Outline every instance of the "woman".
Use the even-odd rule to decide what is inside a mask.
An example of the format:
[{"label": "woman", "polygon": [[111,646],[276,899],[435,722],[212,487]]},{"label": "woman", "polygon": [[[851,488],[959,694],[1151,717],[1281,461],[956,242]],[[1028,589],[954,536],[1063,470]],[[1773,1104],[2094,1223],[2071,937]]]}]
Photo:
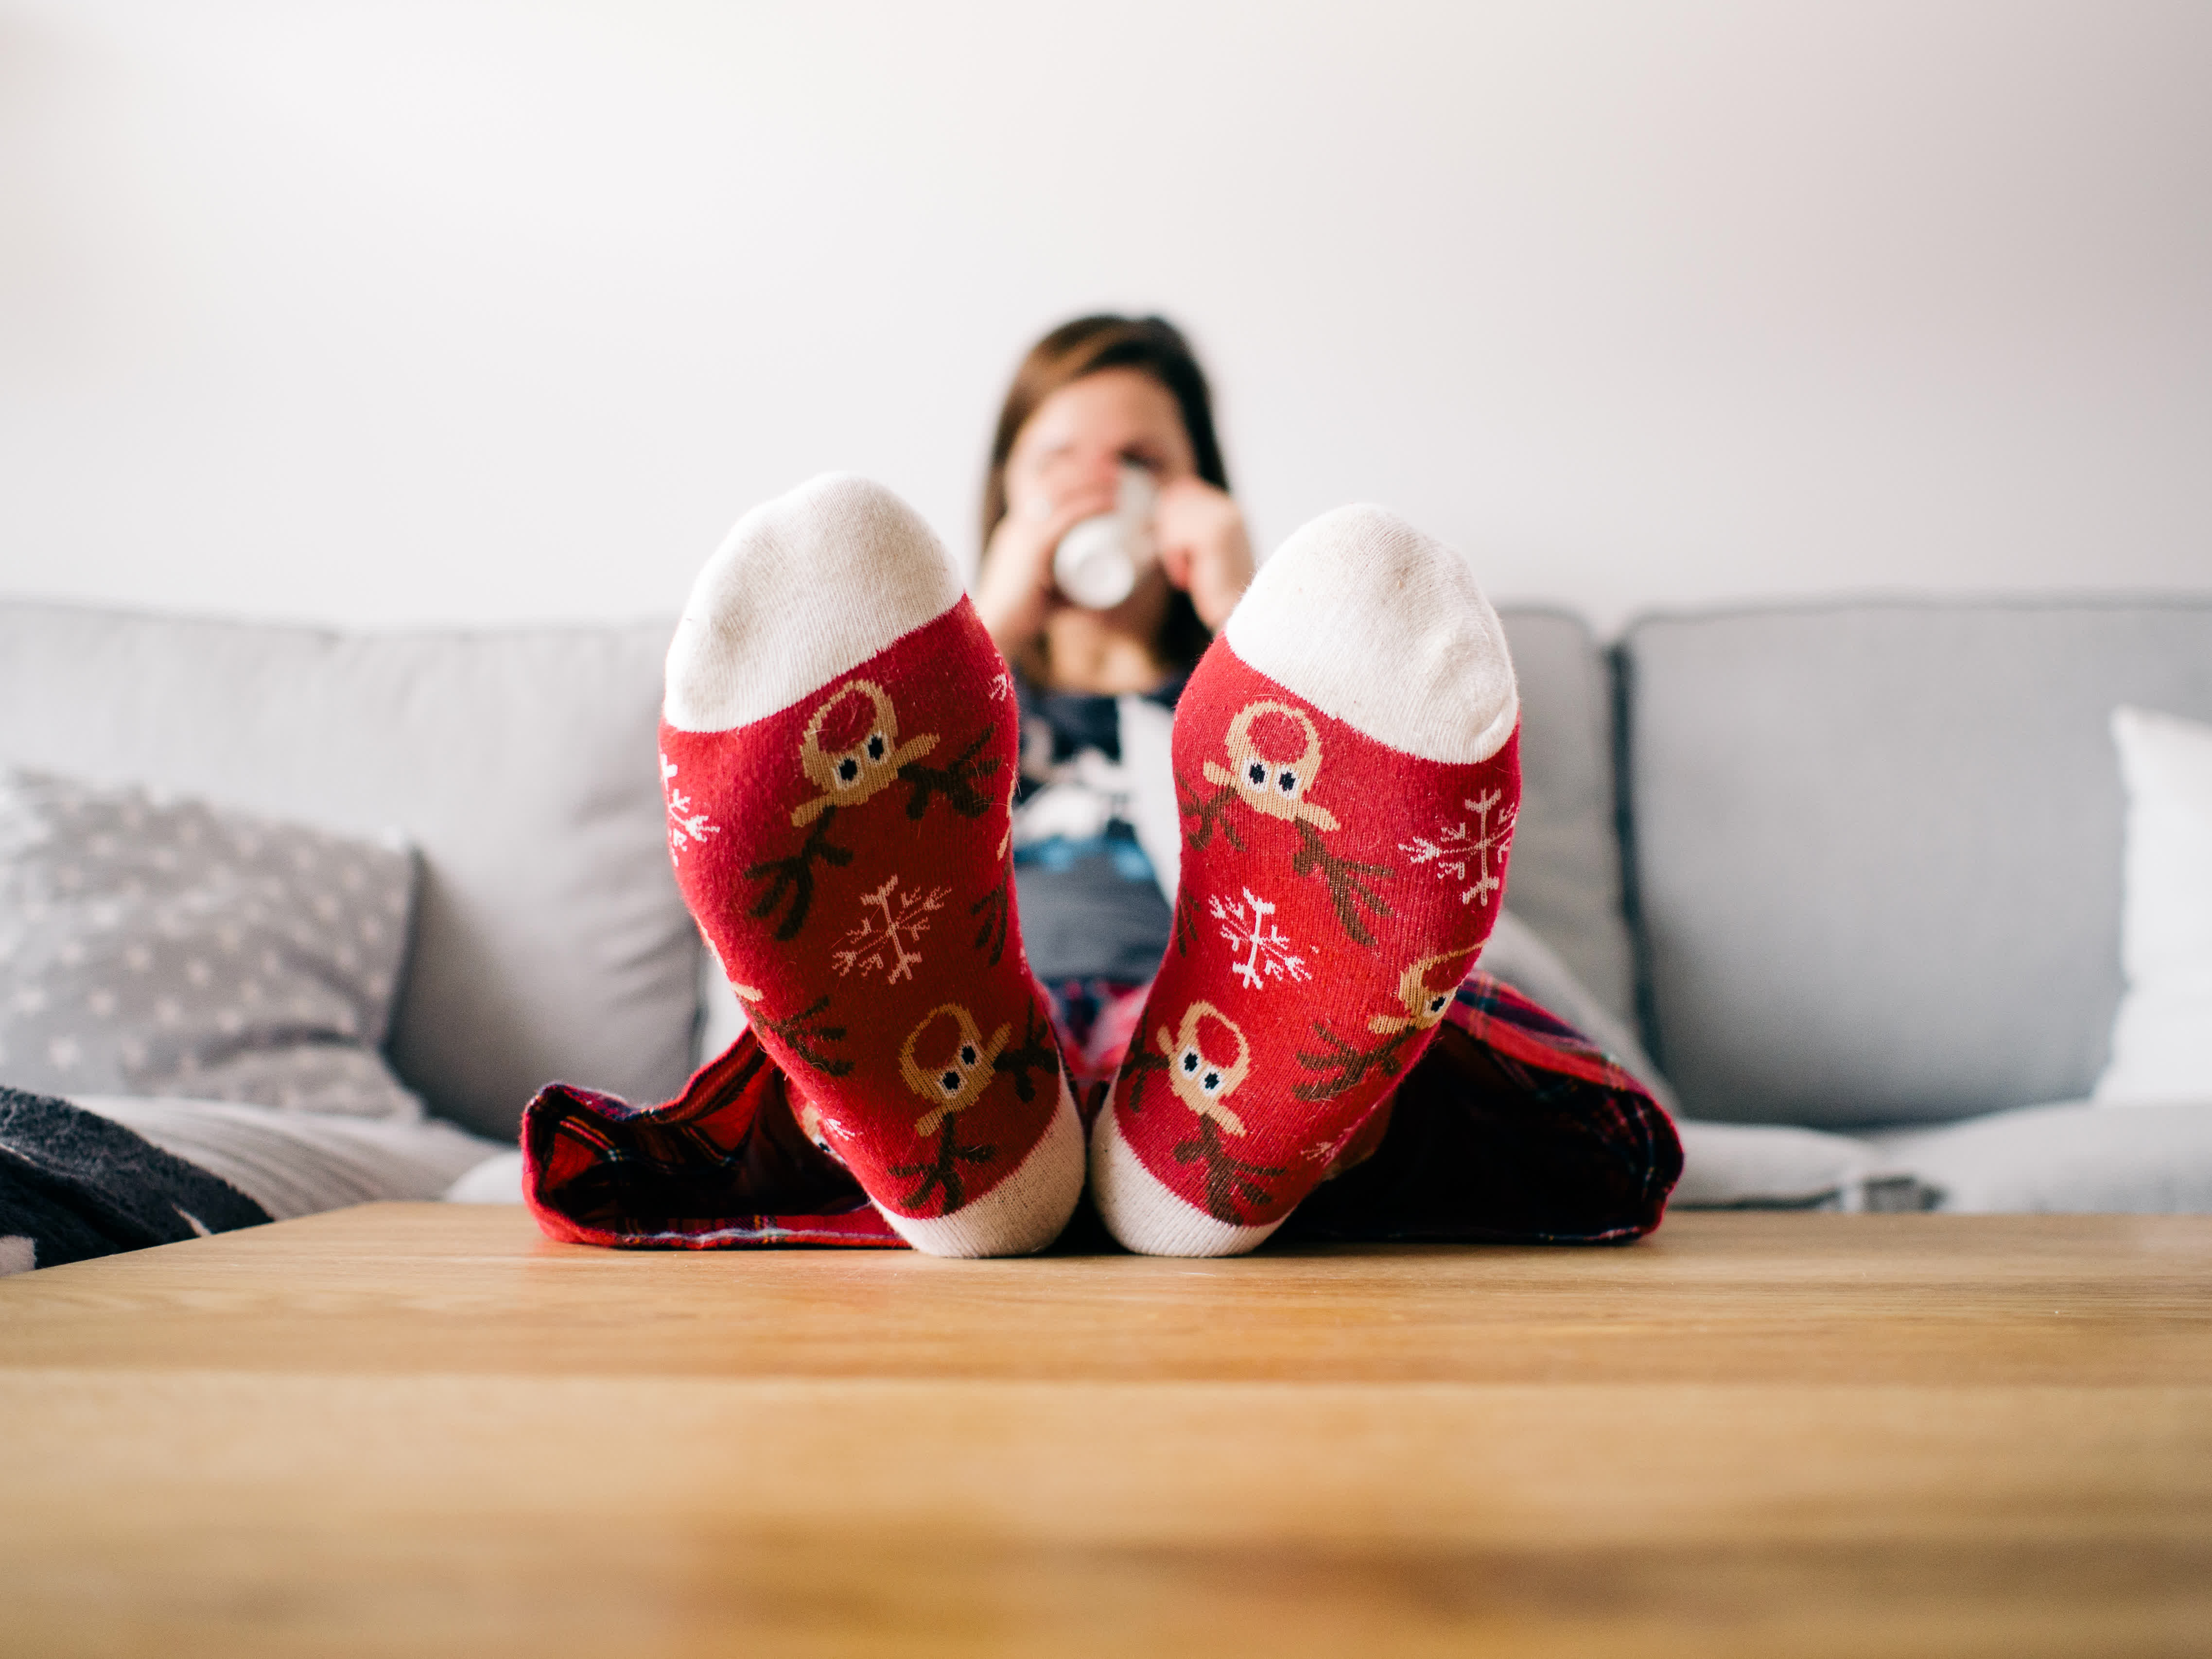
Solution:
[{"label": "woman", "polygon": [[[1052,331],[1033,347],[1017,372],[1000,415],[985,484],[982,518],[987,544],[974,599],[980,616],[1006,658],[1032,683],[1050,690],[1108,694],[1153,692],[1192,669],[1250,580],[1255,565],[1242,515],[1231,496],[1204,374],[1181,333],[1164,319],[1098,315],[1075,319]],[[1132,464],[1150,474],[1159,489],[1152,521],[1159,556],[1127,599],[1109,611],[1089,611],[1066,602],[1052,585],[1053,550],[1078,522],[1115,509],[1121,468]]]},{"label": "woman", "polygon": [[[1164,319],[1094,315],[1055,328],[1032,348],[1016,373],[998,420],[983,495],[984,552],[973,598],[978,615],[1016,673],[1024,717],[1023,773],[1014,817],[1017,884],[1030,962],[1054,999],[1071,1066],[1083,1083],[1110,1075],[1136,1007],[1116,1008],[1152,975],[1170,939],[1171,918],[1158,863],[1172,857],[1176,811],[1167,769],[1137,765],[1139,755],[1164,756],[1168,718],[1182,685],[1251,580],[1255,564],[1242,514],[1230,495],[1205,375],[1181,332]],[[1074,526],[1115,510],[1123,470],[1141,468],[1157,489],[1151,527],[1158,559],[1143,563],[1129,596],[1108,610],[1087,609],[1060,595],[1052,577],[1054,550]],[[1140,836],[1146,823],[1169,825],[1164,836]]]}]

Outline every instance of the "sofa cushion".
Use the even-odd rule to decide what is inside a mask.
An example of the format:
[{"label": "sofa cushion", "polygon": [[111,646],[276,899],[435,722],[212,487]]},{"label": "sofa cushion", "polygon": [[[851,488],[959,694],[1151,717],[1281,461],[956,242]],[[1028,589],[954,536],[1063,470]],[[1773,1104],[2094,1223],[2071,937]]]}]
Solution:
[{"label": "sofa cushion", "polygon": [[1632,868],[1644,941],[1654,1054],[1695,1117],[1826,1125],[1943,1119],[2086,1095],[2103,1061],[2118,995],[2122,799],[2107,720],[2121,702],[2212,717],[2212,599],[2152,603],[1885,603],[1646,619],[1624,640]]},{"label": "sofa cushion", "polygon": [[436,1109],[488,1134],[511,1136],[531,1094],[554,1079],[647,1101],[673,1095],[688,1073],[698,944],[670,873],[655,752],[665,623],[588,629],[362,635],[18,602],[0,604],[0,760],[106,781],[144,782],[357,835],[397,829],[420,850],[422,875],[408,973],[386,1050],[397,1070]]},{"label": "sofa cushion", "polygon": [[160,1149],[216,1176],[260,1206],[273,1220],[290,1219],[361,1202],[440,1200],[471,1170],[504,1152],[503,1144],[480,1139],[442,1121],[373,1121],[275,1110],[252,1104],[184,1098],[76,1095],[70,1103],[127,1127]]},{"label": "sofa cushion", "polygon": [[1523,793],[1508,872],[1508,897],[1514,912],[1545,941],[1613,1017],[1627,1021],[1634,1018],[1633,958],[1622,902],[1622,874],[1615,819],[1613,696],[1610,668],[1586,623],[1571,613],[1534,607],[1499,609],[1517,678],[1522,708]]},{"label": "sofa cushion", "polygon": [[1863,1139],[1799,1127],[1707,1122],[1682,1119],[1675,1123],[1683,1150],[1683,1175],[1669,1198],[1669,1210],[1719,1208],[1864,1209],[1866,1184],[1877,1168],[1876,1151]]},{"label": "sofa cushion", "polygon": [[2212,1212],[2212,1101],[2119,1109],[2075,1102],[2025,1108],[1938,1127],[1885,1132],[1870,1139],[1881,1167],[1909,1172],[1934,1207],[1955,1212]]}]

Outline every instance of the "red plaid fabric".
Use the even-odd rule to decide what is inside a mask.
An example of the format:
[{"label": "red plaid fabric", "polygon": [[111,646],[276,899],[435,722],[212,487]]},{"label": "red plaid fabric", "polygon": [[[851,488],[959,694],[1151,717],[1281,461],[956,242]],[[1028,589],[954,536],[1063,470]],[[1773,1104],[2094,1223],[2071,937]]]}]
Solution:
[{"label": "red plaid fabric", "polygon": [[[1657,1226],[1682,1164],[1673,1124],[1642,1086],[1569,1025],[1479,970],[1467,975],[1436,1039],[1276,1236],[1288,1241],[1610,1243],[1638,1238]],[[809,1244],[905,1248],[844,1167],[799,1128],[803,1099],[750,1032],[695,1076],[678,1099],[648,1109],[562,1084],[547,1087],[525,1109],[525,1197],[544,1231],[555,1239],[618,1247],[713,1249]],[[1123,994],[1141,1007],[1146,987]],[[1107,1076],[1120,1056],[1098,1056]],[[1064,1049],[1083,1048],[1063,1030]]]}]

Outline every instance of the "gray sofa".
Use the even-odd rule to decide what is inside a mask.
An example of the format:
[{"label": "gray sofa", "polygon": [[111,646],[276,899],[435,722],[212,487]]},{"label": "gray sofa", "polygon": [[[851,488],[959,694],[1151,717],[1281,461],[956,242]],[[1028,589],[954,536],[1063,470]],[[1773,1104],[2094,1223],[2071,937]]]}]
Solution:
[{"label": "gray sofa", "polygon": [[[2146,603],[1856,604],[1646,618],[1607,652],[1572,615],[1528,607],[1503,612],[1524,691],[1526,792],[1494,965],[1673,1087],[1690,1153],[1680,1201],[2019,1208],[2212,1208],[2212,1107],[2088,1108],[2118,996],[2121,793],[2105,720],[2123,701],[2212,720],[2212,601]],[[0,760],[101,781],[138,781],[348,831],[403,830],[419,850],[422,876],[411,956],[386,1051],[400,1076],[442,1116],[491,1139],[511,1139],[523,1102],[555,1078],[647,1102],[672,1095],[729,1014],[669,875],[653,738],[665,623],[565,630],[356,635],[14,601],[0,604]]]},{"label": "gray sofa", "polygon": [[[2122,790],[2107,720],[2122,702],[2212,720],[2212,601],[2171,600],[1854,603],[1648,618],[1632,625],[1614,652],[1611,729],[1625,890],[1620,927],[1550,908],[1552,882],[1516,884],[1508,896],[1605,1000],[1633,983],[1637,1025],[1688,1118],[1683,1202],[1806,1201],[2002,1209],[2212,1209],[2212,1106],[2089,1107],[2120,994]],[[1546,745],[1544,659],[1528,651],[1530,738]],[[1737,1125],[1794,1125],[1811,1133],[1729,1133]]]}]

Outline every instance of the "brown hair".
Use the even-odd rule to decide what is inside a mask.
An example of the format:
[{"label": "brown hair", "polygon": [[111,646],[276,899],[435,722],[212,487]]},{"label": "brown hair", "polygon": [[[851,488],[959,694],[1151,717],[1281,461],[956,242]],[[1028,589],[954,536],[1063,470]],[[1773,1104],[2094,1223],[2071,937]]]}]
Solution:
[{"label": "brown hair", "polygon": [[[1003,404],[994,437],[982,501],[981,528],[985,547],[1007,512],[1005,470],[1017,436],[1036,410],[1054,392],[1091,374],[1114,368],[1134,368],[1158,382],[1175,398],[1191,445],[1197,477],[1226,492],[1230,487],[1212,413],[1210,391],[1203,371],[1182,331],[1164,318],[1097,314],[1073,319],[1052,330],[1031,348],[1016,373]],[[1186,592],[1172,591],[1158,643],[1164,657],[1184,665],[1194,665],[1212,639]]]}]

